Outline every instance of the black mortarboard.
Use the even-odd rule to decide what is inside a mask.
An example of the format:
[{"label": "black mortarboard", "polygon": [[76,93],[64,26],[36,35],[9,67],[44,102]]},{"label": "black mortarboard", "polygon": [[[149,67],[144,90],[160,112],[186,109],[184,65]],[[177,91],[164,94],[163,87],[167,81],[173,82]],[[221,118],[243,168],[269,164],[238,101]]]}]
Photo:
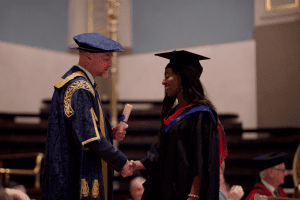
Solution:
[{"label": "black mortarboard", "polygon": [[98,53],[117,52],[121,52],[122,50],[122,45],[117,42],[105,36],[95,32],[96,33],[84,33],[73,37],[74,41],[77,43],[78,47],[72,47],[70,48],[94,53]]},{"label": "black mortarboard", "polygon": [[272,152],[272,153],[265,154],[258,156],[252,159],[257,167],[262,171],[269,168],[273,167],[280,164],[284,162],[284,156],[285,156],[288,154],[283,152],[279,153]]},{"label": "black mortarboard", "polygon": [[185,68],[191,70],[195,73],[200,77],[201,73],[202,73],[203,69],[199,62],[200,60],[204,60],[209,59],[211,58],[206,57],[190,52],[184,50],[178,51],[174,50],[176,51],[162,53],[156,54],[154,55],[159,56],[170,60],[170,63],[165,67],[174,69],[178,71],[181,69]]}]

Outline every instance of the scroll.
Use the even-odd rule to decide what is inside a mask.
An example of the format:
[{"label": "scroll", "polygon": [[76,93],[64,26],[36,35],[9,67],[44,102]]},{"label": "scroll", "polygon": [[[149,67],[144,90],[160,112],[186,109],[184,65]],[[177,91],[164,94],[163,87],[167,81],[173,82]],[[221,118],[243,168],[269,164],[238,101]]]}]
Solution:
[{"label": "scroll", "polygon": [[124,128],[126,125],[130,114],[133,106],[129,104],[126,104],[124,108],[123,113],[120,119],[119,118],[120,125],[119,130],[122,131],[124,130]]}]

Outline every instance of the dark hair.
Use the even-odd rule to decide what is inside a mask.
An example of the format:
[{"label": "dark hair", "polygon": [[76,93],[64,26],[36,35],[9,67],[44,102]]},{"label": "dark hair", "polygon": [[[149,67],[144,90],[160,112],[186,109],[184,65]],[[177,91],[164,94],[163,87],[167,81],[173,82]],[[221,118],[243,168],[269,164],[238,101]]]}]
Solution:
[{"label": "dark hair", "polygon": [[[173,73],[180,76],[181,80],[181,84],[183,91],[183,98],[189,103],[197,105],[203,105],[210,109],[214,115],[215,119],[218,119],[218,115],[216,110],[212,103],[211,102],[207,97],[198,75],[192,71],[188,69],[184,69],[178,70],[172,68]],[[161,119],[162,123],[164,122],[164,118],[166,117],[173,106],[176,99],[176,96],[172,97],[167,96],[166,92],[165,95],[163,102],[161,115]],[[159,140],[160,140],[162,129],[162,127],[159,132]]]}]

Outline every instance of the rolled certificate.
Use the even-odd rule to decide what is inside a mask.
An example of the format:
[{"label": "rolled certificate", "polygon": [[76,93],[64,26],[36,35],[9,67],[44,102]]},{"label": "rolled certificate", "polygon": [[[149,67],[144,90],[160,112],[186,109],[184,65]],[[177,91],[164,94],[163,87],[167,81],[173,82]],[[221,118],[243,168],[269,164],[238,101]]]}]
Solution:
[{"label": "rolled certificate", "polygon": [[129,104],[126,104],[124,108],[123,113],[120,120],[120,125],[119,130],[122,131],[124,130],[125,125],[127,122],[133,106]]}]

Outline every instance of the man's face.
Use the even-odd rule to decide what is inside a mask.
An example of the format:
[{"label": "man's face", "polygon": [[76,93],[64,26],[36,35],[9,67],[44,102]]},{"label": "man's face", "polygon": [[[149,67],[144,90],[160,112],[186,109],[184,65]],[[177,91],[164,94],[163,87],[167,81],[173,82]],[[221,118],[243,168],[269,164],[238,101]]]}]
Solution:
[{"label": "man's face", "polygon": [[112,60],[113,54],[111,53],[93,53],[91,54],[93,58],[94,59],[92,59],[94,63],[94,69],[93,71],[95,72],[96,76],[101,76],[105,78],[107,78],[108,74],[108,70],[111,66],[112,68]]},{"label": "man's face", "polygon": [[279,167],[272,168],[273,172],[273,175],[274,181],[277,185],[281,185],[284,184],[284,179],[286,175],[287,177],[286,167],[285,169],[285,164],[283,163],[278,166]]}]

